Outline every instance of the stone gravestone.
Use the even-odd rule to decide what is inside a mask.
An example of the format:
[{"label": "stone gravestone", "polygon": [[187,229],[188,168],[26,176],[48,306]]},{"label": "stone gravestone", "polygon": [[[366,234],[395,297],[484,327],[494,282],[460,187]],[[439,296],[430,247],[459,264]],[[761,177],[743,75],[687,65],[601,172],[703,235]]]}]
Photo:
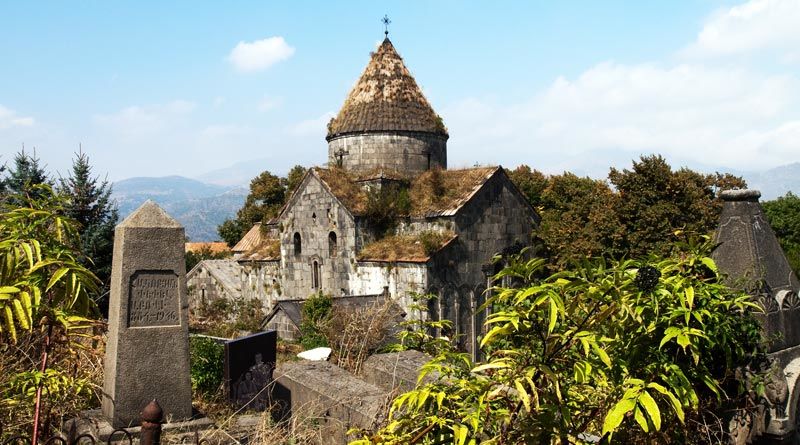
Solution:
[{"label": "stone gravestone", "polygon": [[237,408],[246,407],[250,409],[261,411],[265,410],[269,402],[270,390],[266,389],[272,381],[272,376],[276,361],[276,349],[277,331],[267,331],[238,339],[225,342],[225,353],[224,372],[225,388],[228,400]]},{"label": "stone gravestone", "polygon": [[115,228],[109,315],[108,341],[106,349],[104,387],[102,411],[115,428],[138,425],[141,410],[153,399],[157,399],[164,412],[165,419],[172,421],[190,418],[192,413],[188,339],[188,308],[185,279],[184,228],[152,201],[147,201]]}]

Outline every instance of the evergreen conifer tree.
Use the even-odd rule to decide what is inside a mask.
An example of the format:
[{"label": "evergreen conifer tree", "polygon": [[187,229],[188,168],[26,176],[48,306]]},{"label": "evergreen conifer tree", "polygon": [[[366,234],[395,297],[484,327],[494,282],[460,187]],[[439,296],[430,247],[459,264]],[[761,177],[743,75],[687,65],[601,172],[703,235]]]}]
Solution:
[{"label": "evergreen conifer tree", "polygon": [[59,191],[65,198],[64,214],[80,223],[79,231],[81,238],[82,255],[81,263],[94,272],[102,282],[101,293],[107,290],[110,278],[113,246],[114,229],[118,219],[118,211],[116,205],[111,199],[112,186],[104,178],[101,182],[97,176],[92,177],[92,170],[88,157],[85,153],[79,152],[73,162],[69,177],[60,179]]},{"label": "evergreen conifer tree", "polygon": [[15,155],[14,164],[9,170],[8,176],[4,182],[6,201],[13,206],[25,206],[28,202],[42,198],[46,192],[37,186],[42,184],[51,185],[52,184],[34,151],[31,156],[23,149]]}]

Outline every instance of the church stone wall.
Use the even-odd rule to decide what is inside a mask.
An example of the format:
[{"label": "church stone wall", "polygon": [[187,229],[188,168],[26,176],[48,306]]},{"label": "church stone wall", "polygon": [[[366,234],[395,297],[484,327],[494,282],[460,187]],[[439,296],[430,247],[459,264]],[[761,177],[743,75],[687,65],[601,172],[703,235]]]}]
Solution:
[{"label": "church stone wall", "polygon": [[433,318],[450,319],[453,323],[453,330],[447,334],[459,336],[461,346],[468,351],[476,351],[475,335],[480,332],[486,314],[475,311],[482,304],[487,281],[485,267],[491,268],[492,257],[514,246],[526,246],[530,244],[532,231],[537,223],[535,213],[516,191],[507,176],[501,173],[491,177],[481,189],[455,216],[457,239],[432,258],[430,290],[440,296],[439,300],[431,309]]},{"label": "church stone wall", "polygon": [[386,287],[390,295],[394,300],[407,314],[407,318],[418,314],[411,314],[409,309],[412,303],[411,293],[424,293],[428,286],[428,269],[426,263],[395,263],[373,262],[359,262],[356,269],[349,275],[351,294],[356,295],[373,295],[382,293]]},{"label": "church stone wall", "polygon": [[439,218],[426,218],[402,220],[398,222],[395,232],[399,235],[411,235],[426,232],[436,232],[455,231],[456,227],[452,217],[443,217]]},{"label": "church stone wall", "polygon": [[[348,212],[320,181],[315,175],[309,174],[299,188],[300,192],[281,219],[279,226],[280,230],[282,280],[278,280],[282,287],[281,298],[290,299],[306,298],[312,294],[320,291],[333,296],[350,294],[348,277],[354,266],[350,259],[355,258],[355,229],[353,219]],[[332,253],[329,244],[329,236],[332,232],[336,237],[336,247]],[[314,262],[318,265],[319,282],[317,287],[314,286]],[[300,253],[295,252],[294,234],[300,237]]]},{"label": "church stone wall", "polygon": [[234,295],[226,291],[224,287],[213,277],[202,262],[189,274],[187,274],[187,297],[190,307],[190,311],[194,311],[199,307],[218,299],[225,299],[232,300],[238,297],[238,295]]},{"label": "church stone wall", "polygon": [[385,132],[383,133],[373,133],[351,134],[340,136],[329,141],[329,166],[340,165],[349,171],[370,171],[382,168],[410,174],[417,174],[436,166],[443,168],[447,168],[446,147],[447,136],[442,135],[411,132]]},{"label": "church stone wall", "polygon": [[238,263],[242,266],[241,285],[241,295],[245,300],[258,299],[267,313],[272,309],[276,301],[281,298],[283,293],[280,276],[280,262],[276,260],[274,261],[241,261]]}]

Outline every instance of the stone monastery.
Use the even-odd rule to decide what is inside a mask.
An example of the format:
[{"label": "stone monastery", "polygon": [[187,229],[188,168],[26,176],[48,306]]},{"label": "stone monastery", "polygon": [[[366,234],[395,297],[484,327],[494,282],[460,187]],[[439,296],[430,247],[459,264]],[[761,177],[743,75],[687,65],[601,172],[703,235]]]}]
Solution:
[{"label": "stone monastery", "polygon": [[334,303],[374,301],[379,298],[392,298],[410,316],[413,293],[430,293],[439,296],[428,304],[428,318],[452,320],[453,332],[444,333],[457,338],[463,350],[476,351],[475,342],[485,315],[475,311],[482,304],[488,276],[497,271],[492,258],[527,245],[540,218],[500,166],[447,170],[447,128],[430,105],[388,37],[376,51],[336,117],[328,125],[328,168],[311,168],[275,219],[253,227],[234,248],[234,260],[203,260],[187,277],[192,305],[215,298],[259,299],[269,314],[264,325],[277,330],[283,338],[295,337],[303,299],[320,292],[334,297]]}]

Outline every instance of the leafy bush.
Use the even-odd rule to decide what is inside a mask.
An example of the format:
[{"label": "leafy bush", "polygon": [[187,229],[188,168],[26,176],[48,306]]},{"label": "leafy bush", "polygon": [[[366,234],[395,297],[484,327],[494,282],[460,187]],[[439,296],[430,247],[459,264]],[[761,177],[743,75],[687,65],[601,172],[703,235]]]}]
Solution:
[{"label": "leafy bush", "polygon": [[[32,437],[49,434],[49,426],[59,423],[58,418],[73,409],[79,409],[83,403],[92,398],[93,378],[89,363],[95,363],[96,355],[84,352],[86,347],[97,341],[94,330],[96,323],[88,317],[96,313],[92,298],[97,295],[99,281],[93,273],[80,264],[80,238],[75,221],[63,216],[63,199],[53,193],[48,185],[33,186],[31,193],[7,200],[16,204],[0,209],[0,366],[0,422],[6,425],[1,434],[20,433],[34,425]],[[84,358],[87,366],[79,366]],[[38,416],[38,423],[31,419]]]},{"label": "leafy bush", "polygon": [[240,298],[233,300],[222,298],[215,298],[200,305],[197,310],[190,314],[190,327],[192,332],[228,338],[237,337],[242,332],[255,332],[260,330],[260,325],[265,315],[261,301],[257,299],[248,299]]},{"label": "leafy bush", "polygon": [[375,189],[371,189],[367,194],[367,201],[364,215],[370,225],[376,229],[379,237],[384,236],[393,232],[399,216],[407,215],[411,208],[411,202],[408,190],[408,185],[404,183],[394,183],[394,182]]},{"label": "leafy bush", "polygon": [[[381,443],[480,443],[585,443],[592,434],[609,443],[722,443],[724,434],[717,415],[751,410],[758,395],[734,376],[756,373],[764,359],[759,326],[751,312],[758,308],[749,298],[722,285],[713,260],[707,256],[711,244],[678,246],[685,253],[662,259],[653,258],[646,262],[593,260],[540,280],[544,260],[516,257],[495,277],[516,284],[512,287],[496,287],[486,303],[495,309],[487,321],[488,331],[480,343],[488,361],[475,366],[466,355],[444,350],[422,369],[419,387],[394,399],[387,426],[356,444]],[[438,379],[424,384],[423,376],[436,373]]]},{"label": "leafy bush", "polygon": [[317,347],[328,346],[327,340],[324,334],[324,328],[330,316],[332,307],[332,297],[319,293],[312,296],[304,302],[301,311],[300,338],[300,342],[305,349],[312,349]]},{"label": "leafy bush", "polygon": [[776,235],[786,255],[791,267],[796,274],[800,275],[800,198],[789,191],[785,196],[769,201],[763,203],[763,208],[768,220]]},{"label": "leafy bush", "polygon": [[224,345],[214,339],[206,337],[194,336],[190,338],[190,371],[192,387],[193,391],[201,394],[205,396],[213,396],[217,394],[221,387],[223,377]]}]

